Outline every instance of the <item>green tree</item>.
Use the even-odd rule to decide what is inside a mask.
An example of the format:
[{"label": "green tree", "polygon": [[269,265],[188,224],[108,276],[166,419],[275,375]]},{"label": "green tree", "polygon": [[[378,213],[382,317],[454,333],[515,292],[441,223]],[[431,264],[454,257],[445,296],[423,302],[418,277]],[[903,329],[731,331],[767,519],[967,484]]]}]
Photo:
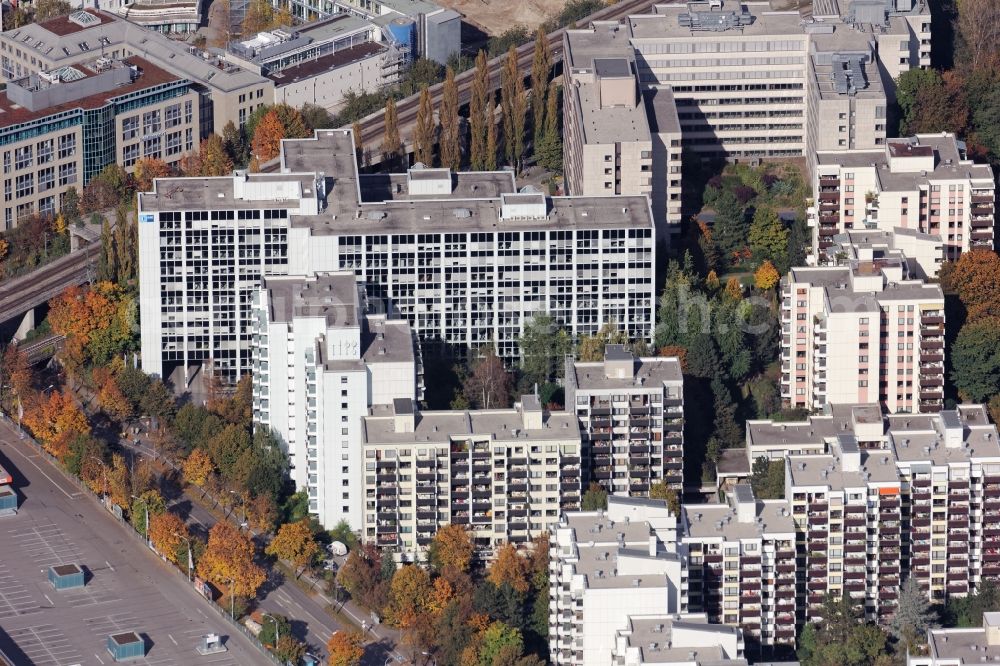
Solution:
[{"label": "green tree", "polygon": [[531,104],[533,115],[533,122],[532,126],[534,135],[533,140],[536,153],[546,132],[545,117],[547,106],[547,95],[549,88],[549,75],[551,67],[551,56],[545,31],[540,28],[536,31],[531,77]]},{"label": "green tree", "polygon": [[629,341],[626,333],[610,323],[605,323],[596,334],[582,337],[577,346],[577,359],[581,362],[596,362],[603,361],[606,346],[616,344],[627,345]]},{"label": "green tree", "polygon": [[60,210],[65,217],[68,224],[76,224],[81,221],[80,198],[76,187],[70,186],[63,195]]},{"label": "green tree", "polygon": [[766,206],[756,208],[749,231],[749,245],[756,261],[768,259],[775,264],[782,265],[786,260],[788,249],[788,231],[775,210]]},{"label": "green tree", "polygon": [[798,656],[803,666],[871,666],[879,656],[887,652],[887,636],[878,626],[862,622],[858,611],[846,596],[838,598],[828,594],[820,614],[823,619],[821,624],[807,624],[800,636]]},{"label": "green tree", "polygon": [[269,613],[262,617],[261,630],[257,638],[264,645],[273,648],[276,644],[279,637],[290,635],[291,631],[291,625],[287,617],[276,613],[273,614]]},{"label": "green tree", "polygon": [[118,267],[116,246],[113,240],[110,223],[104,218],[101,231],[101,252],[98,259],[97,278],[100,281],[114,281],[118,273]]},{"label": "green tree", "polygon": [[982,627],[982,613],[1000,611],[1000,585],[994,580],[986,579],[979,585],[976,592],[965,597],[950,596],[947,600],[942,614],[943,624],[947,627]]},{"label": "green tree", "polygon": [[238,168],[244,168],[247,164],[249,160],[249,143],[246,138],[246,136],[232,121],[228,121],[224,127],[222,137],[225,150],[233,164]]},{"label": "green tree", "polygon": [[981,403],[1000,392],[1000,319],[989,317],[967,322],[960,331],[951,349],[951,378],[963,399]]},{"label": "green tree", "polygon": [[307,129],[311,131],[322,129],[329,129],[337,127],[329,112],[324,108],[315,104],[307,103],[300,110],[301,116]]},{"label": "green tree", "polygon": [[713,227],[713,238],[716,244],[727,258],[731,258],[734,253],[745,248],[749,232],[746,211],[733,192],[726,188],[719,196],[715,203],[716,216]]},{"label": "green tree", "polygon": [[338,541],[346,545],[348,549],[353,550],[358,546],[359,542],[358,538],[354,531],[346,520],[342,519],[328,532],[332,541]]},{"label": "green tree", "polygon": [[484,631],[479,653],[479,666],[493,666],[500,655],[511,651],[516,655],[521,655],[523,651],[523,639],[521,632],[501,622],[494,622]]},{"label": "green tree", "polygon": [[484,155],[484,169],[488,171],[493,171],[497,169],[498,140],[497,131],[497,124],[491,109],[486,118],[486,141]]},{"label": "green tree", "polygon": [[560,99],[563,91],[553,80],[549,85],[546,97],[546,110],[544,116],[544,127],[540,140],[536,129],[535,152],[539,164],[549,171],[560,173],[563,168],[563,162],[562,137],[559,129],[560,117]]},{"label": "green tree", "polygon": [[762,455],[755,460],[752,468],[750,481],[755,497],[759,499],[779,499],[784,497],[784,460],[770,460]]},{"label": "green tree", "polygon": [[588,489],[584,492],[581,503],[581,509],[584,511],[593,511],[607,509],[608,493],[599,483],[591,483]]},{"label": "green tree", "polygon": [[35,7],[34,19],[36,23],[44,21],[71,13],[73,10],[72,6],[64,0],[38,0]]},{"label": "green tree", "polygon": [[565,358],[573,349],[571,336],[562,328],[558,326],[551,315],[541,313],[535,315],[530,321],[526,322],[520,340],[522,377],[528,386],[536,384],[540,385],[555,381],[563,375]]},{"label": "green tree", "polygon": [[459,108],[457,86],[455,82],[455,72],[451,67],[447,67],[445,80],[442,89],[442,98],[439,116],[441,127],[439,145],[441,166],[456,171],[461,167],[461,146]]},{"label": "green tree", "polygon": [[523,78],[518,66],[516,48],[512,45],[509,50],[501,72],[501,111],[503,127],[504,147],[504,152],[507,164],[513,167],[516,172],[520,171],[522,158],[524,154],[524,143],[526,104],[526,99],[523,87]]},{"label": "green tree", "polygon": [[488,347],[473,361],[469,374],[463,382],[463,393],[471,405],[478,409],[486,409],[507,408],[511,403],[513,384],[513,380],[492,347]]},{"label": "green tree", "polygon": [[476,58],[470,105],[469,125],[470,129],[470,162],[473,170],[485,170],[487,163],[487,123],[492,124],[492,105],[491,92],[489,88],[489,73],[486,52],[481,49]]},{"label": "green tree", "polygon": [[931,606],[926,593],[921,588],[916,578],[912,576],[902,585],[894,614],[889,626],[889,632],[896,640],[909,647],[923,642],[928,629],[937,627],[937,613]]},{"label": "green tree", "polygon": [[414,138],[414,159],[428,167],[433,167],[433,157],[436,138],[436,126],[429,88],[425,86],[421,89],[416,120],[416,126]]},{"label": "green tree", "polygon": [[388,169],[397,168],[404,157],[402,141],[400,137],[395,101],[391,98],[386,101],[384,116],[384,135],[382,147],[383,161]]}]

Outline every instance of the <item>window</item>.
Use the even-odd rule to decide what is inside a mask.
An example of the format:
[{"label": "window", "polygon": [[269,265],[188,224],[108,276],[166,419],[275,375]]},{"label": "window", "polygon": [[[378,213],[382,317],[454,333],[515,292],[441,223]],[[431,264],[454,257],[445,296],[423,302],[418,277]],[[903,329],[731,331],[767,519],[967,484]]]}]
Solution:
[{"label": "window", "polygon": [[172,128],[181,124],[181,104],[176,104],[170,106],[165,109],[165,121],[164,123],[166,128]]},{"label": "window", "polygon": [[124,142],[135,138],[138,136],[139,126],[139,116],[133,116],[123,119],[122,124],[122,136]]},{"label": "window", "polygon": [[50,139],[39,142],[37,145],[37,163],[40,165],[51,162],[53,158],[54,144],[53,139]]},{"label": "window", "polygon": [[124,147],[123,152],[123,166],[127,168],[128,167],[133,166],[139,157],[139,146],[137,142]]},{"label": "window", "polygon": [[33,162],[33,150],[32,146],[23,146],[25,147],[15,149],[15,169],[19,170],[31,166]]},{"label": "window", "polygon": [[174,132],[167,135],[166,146],[166,155],[171,156],[179,154],[182,149],[181,135],[180,132]]},{"label": "window", "polygon": [[161,158],[161,140],[160,136],[153,136],[143,139],[143,156],[148,157]]},{"label": "window", "polygon": [[38,171],[38,189],[40,193],[51,189],[55,186],[55,171],[54,167],[48,167]]},{"label": "window", "polygon": [[58,159],[64,159],[73,156],[76,152],[76,136],[73,134],[68,134],[59,137]]},{"label": "window", "polygon": [[193,106],[192,101],[189,100],[184,103],[185,124],[191,124],[193,121]]},{"label": "window", "polygon": [[34,193],[34,173],[29,173],[17,176],[16,175],[15,192],[15,197],[19,198],[30,195]]},{"label": "window", "polygon": [[77,179],[77,164],[72,162],[70,163],[59,165],[59,185],[64,186],[76,183]]}]

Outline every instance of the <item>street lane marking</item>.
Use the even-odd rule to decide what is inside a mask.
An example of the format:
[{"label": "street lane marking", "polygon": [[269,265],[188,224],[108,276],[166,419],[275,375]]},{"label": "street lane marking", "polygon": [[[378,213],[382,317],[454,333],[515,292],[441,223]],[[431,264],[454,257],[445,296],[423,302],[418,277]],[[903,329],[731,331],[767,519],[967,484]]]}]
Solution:
[{"label": "street lane marking", "polygon": [[33,466],[46,478],[61,492],[69,499],[74,499],[79,494],[70,494],[57,482],[51,477],[29,457],[15,446],[10,448],[16,452]]}]

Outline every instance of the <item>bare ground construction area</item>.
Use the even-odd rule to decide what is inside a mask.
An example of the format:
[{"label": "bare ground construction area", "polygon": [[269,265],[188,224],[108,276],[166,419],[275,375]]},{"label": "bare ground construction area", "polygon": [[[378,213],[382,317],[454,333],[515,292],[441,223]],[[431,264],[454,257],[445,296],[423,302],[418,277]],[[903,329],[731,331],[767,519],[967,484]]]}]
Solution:
[{"label": "bare ground construction area", "polygon": [[545,21],[559,13],[566,4],[566,0],[436,0],[437,4],[446,6],[462,14],[468,22],[491,35],[497,35],[517,26],[521,25],[532,31]]}]

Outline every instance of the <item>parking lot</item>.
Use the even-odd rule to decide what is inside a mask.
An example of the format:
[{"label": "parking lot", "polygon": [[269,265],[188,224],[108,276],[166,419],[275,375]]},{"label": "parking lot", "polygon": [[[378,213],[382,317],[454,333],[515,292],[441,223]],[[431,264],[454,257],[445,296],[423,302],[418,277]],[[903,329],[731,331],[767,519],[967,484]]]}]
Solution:
[{"label": "parking lot", "polygon": [[[12,473],[21,504],[17,516],[0,517],[0,648],[18,664],[42,666],[104,665],[113,663],[105,645],[109,634],[133,630],[145,638],[146,656],[128,663],[164,666],[235,666],[272,664],[241,635],[232,633],[229,626],[201,597],[141,542],[126,531],[92,498],[67,481],[29,446],[21,442],[6,423],[0,423],[0,463]],[[47,580],[49,566],[73,563],[85,568],[85,587],[58,591]],[[212,632],[225,635],[229,652],[201,657],[195,649],[201,636]]]}]

